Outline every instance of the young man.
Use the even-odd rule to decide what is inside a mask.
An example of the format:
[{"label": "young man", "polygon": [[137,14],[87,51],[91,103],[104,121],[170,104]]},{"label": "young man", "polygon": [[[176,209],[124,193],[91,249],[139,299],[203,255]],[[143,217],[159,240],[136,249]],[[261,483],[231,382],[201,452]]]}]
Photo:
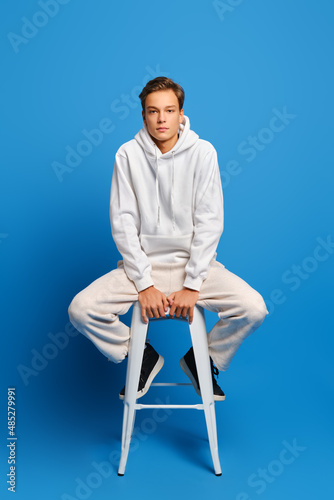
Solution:
[{"label": "young man", "polygon": [[[190,129],[189,119],[183,112],[184,92],[182,87],[166,77],[159,77],[148,82],[139,96],[142,104],[143,127],[134,138],[120,147],[116,154],[110,196],[110,217],[113,238],[123,259],[114,270],[96,280],[74,298],[69,308],[69,317],[74,326],[92,341],[109,360],[119,363],[127,356],[130,333],[129,328],[119,320],[119,315],[125,314],[137,299],[141,306],[143,322],[148,322],[149,318],[165,317],[168,307],[170,316],[187,317],[192,322],[195,303],[218,314],[219,320],[208,334],[208,340],[215,401],[224,400],[225,396],[215,377],[219,370],[226,370],[242,341],[260,325],[268,312],[260,294],[216,260],[216,249],[223,230],[223,197],[216,152],[213,146]],[[153,379],[162,367],[164,360],[150,345],[146,343],[138,392],[138,398],[147,392]],[[192,347],[180,361],[181,366],[194,385],[196,392],[200,392]],[[125,387],[119,397],[124,398]]]}]

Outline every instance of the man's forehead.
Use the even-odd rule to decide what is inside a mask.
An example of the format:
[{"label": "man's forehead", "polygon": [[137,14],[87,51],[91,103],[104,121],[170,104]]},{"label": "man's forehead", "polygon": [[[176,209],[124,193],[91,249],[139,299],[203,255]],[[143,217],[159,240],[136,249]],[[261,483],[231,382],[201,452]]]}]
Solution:
[{"label": "man's forehead", "polygon": [[170,105],[171,106],[177,106],[178,102],[178,100],[173,90],[169,89],[167,90],[161,90],[153,92],[148,95],[146,99],[146,105],[147,107],[151,105],[154,106],[158,103],[162,103],[166,106]]}]

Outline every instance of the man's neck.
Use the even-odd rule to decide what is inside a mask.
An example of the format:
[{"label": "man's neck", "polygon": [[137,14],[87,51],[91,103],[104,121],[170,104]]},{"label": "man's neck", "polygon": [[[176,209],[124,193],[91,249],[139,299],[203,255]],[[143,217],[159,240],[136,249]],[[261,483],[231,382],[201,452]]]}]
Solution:
[{"label": "man's neck", "polygon": [[155,139],[155,138],[151,136],[152,139],[160,150],[162,154],[166,153],[172,149],[177,142],[178,140],[178,134],[176,134],[176,136],[166,141],[159,141]]}]

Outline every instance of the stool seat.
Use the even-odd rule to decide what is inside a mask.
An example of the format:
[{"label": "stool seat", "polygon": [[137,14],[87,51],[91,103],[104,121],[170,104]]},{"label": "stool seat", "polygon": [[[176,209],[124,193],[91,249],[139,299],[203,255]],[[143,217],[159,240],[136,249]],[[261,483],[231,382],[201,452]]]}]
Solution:
[{"label": "stool seat", "polygon": [[[163,318],[151,318],[148,324],[143,321],[139,302],[134,302],[131,324],[131,332],[129,346],[124,403],[122,434],[122,447],[118,475],[124,476],[134,425],[136,410],[159,408],[182,409],[195,409],[204,411],[214,471],[218,477],[222,474],[219,460],[215,410],[215,404],[213,396],[212,376],[211,371],[204,312],[203,308],[197,305],[194,308],[194,315],[192,324],[182,317],[172,319],[188,323],[193,347],[199,382],[200,383],[202,403],[198,404],[143,404],[137,403],[137,393],[146,338],[150,322],[169,320],[168,314]],[[180,385],[191,385],[193,384],[165,383],[152,383],[151,386]]]}]

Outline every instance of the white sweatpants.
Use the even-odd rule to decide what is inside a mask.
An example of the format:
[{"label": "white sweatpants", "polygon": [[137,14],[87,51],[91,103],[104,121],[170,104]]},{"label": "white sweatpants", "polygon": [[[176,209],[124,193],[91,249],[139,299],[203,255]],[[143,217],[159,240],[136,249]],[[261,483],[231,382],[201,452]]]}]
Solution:
[{"label": "white sweatpants", "polygon": [[[198,305],[210,311],[217,312],[219,319],[208,334],[208,343],[210,356],[219,370],[226,370],[237,350],[245,338],[260,326],[268,312],[262,296],[243,280],[226,269],[223,264],[213,260],[207,278],[203,281],[199,294]],[[121,362],[127,354],[130,335],[130,329],[119,320],[119,315],[125,314],[134,302],[138,300],[138,293],[133,282],[129,280],[120,261],[116,269],[97,279],[74,297],[69,308],[69,317],[74,327],[91,340],[95,345],[107,358],[116,363]],[[156,287],[167,296],[171,293],[182,289],[185,276],[184,263],[152,263],[152,278]]]}]

